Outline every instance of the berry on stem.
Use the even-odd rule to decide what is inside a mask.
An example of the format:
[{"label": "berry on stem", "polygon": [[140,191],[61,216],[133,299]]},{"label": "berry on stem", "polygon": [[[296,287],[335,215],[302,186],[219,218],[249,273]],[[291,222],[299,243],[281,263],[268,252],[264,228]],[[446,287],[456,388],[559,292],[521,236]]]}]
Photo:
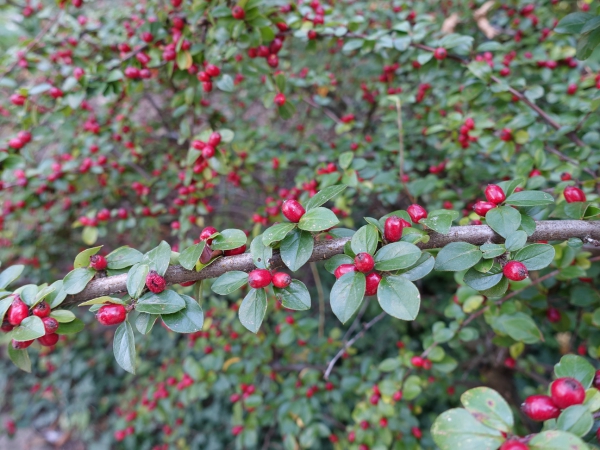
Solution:
[{"label": "berry on stem", "polygon": [[366,276],[365,296],[371,296],[376,295],[380,282],[382,278],[381,275],[376,272],[372,272]]},{"label": "berry on stem", "polygon": [[421,219],[427,218],[427,211],[421,206],[417,204],[411,204],[407,209],[407,211],[412,221],[416,223],[419,223]]},{"label": "berry on stem", "polygon": [[47,334],[37,339],[39,343],[43,346],[51,347],[57,343],[59,339],[59,335],[55,333],[50,333],[52,334]]},{"label": "berry on stem", "polygon": [[515,281],[519,281],[523,280],[528,277],[528,271],[524,264],[518,261],[509,261],[503,268],[503,272],[506,277],[510,280]]},{"label": "berry on stem", "polygon": [[357,270],[354,264],[340,264],[342,265],[338,266],[334,272],[336,279],[338,279],[344,275],[349,272],[354,272]]},{"label": "berry on stem", "polygon": [[494,203],[491,202],[477,201],[473,207],[473,211],[480,216],[485,217],[488,212],[492,209],[496,208],[498,206]]},{"label": "berry on stem", "polygon": [[211,244],[213,239],[208,239],[212,236],[219,231],[215,228],[211,226],[207,227],[205,227],[202,231],[199,236],[199,240],[206,241],[207,245]]},{"label": "berry on stem", "polygon": [[491,184],[486,187],[485,192],[486,199],[490,202],[497,204],[502,203],[506,199],[506,195],[500,186]]},{"label": "berry on stem", "polygon": [[580,188],[573,186],[567,186],[564,191],[565,200],[569,203],[580,202],[586,202],[586,196],[584,192]]},{"label": "berry on stem", "polygon": [[525,444],[519,441],[515,440],[509,440],[505,442],[500,446],[499,450],[529,450],[529,447]]},{"label": "berry on stem", "polygon": [[21,297],[16,297],[13,301],[11,305],[6,313],[6,318],[11,325],[16,326],[20,325],[23,320],[29,315],[29,309],[27,305],[19,298]]},{"label": "berry on stem", "polygon": [[248,282],[250,286],[255,289],[258,289],[266,287],[271,283],[272,279],[272,275],[268,270],[264,269],[255,269],[249,273],[248,278]]},{"label": "berry on stem", "polygon": [[272,282],[274,286],[278,288],[283,289],[289,286],[292,280],[291,276],[288,274],[284,272],[276,272],[276,273],[272,275]]},{"label": "berry on stem", "polygon": [[373,257],[369,253],[363,252],[355,256],[354,263],[357,271],[364,273],[368,273],[372,271],[374,267],[375,263]]},{"label": "berry on stem", "polygon": [[97,312],[96,317],[99,323],[106,326],[115,325],[122,323],[126,318],[127,313],[126,309],[123,305],[117,304],[108,304],[101,307]]},{"label": "berry on stem", "polygon": [[448,54],[446,49],[442,47],[439,47],[435,49],[433,57],[438,60],[444,60],[447,56]]},{"label": "berry on stem", "polygon": [[99,271],[104,270],[107,268],[107,261],[105,257],[100,255],[94,255],[90,257],[90,267],[95,270]]},{"label": "berry on stem", "polygon": [[287,200],[283,202],[282,209],[283,214],[289,221],[293,223],[297,223],[306,212],[304,208],[298,201],[294,200]]},{"label": "berry on stem", "polygon": [[524,413],[531,419],[535,421],[545,421],[550,419],[557,418],[560,414],[560,410],[550,397],[546,395],[534,395],[528,397],[522,405],[521,408]]},{"label": "berry on stem", "polygon": [[384,235],[385,239],[389,242],[395,242],[400,241],[404,228],[411,226],[410,223],[403,219],[396,216],[391,216],[386,219],[384,226]]},{"label": "berry on stem", "polygon": [[574,378],[564,377],[565,378],[560,378],[554,381],[551,386],[551,396],[552,400],[559,408],[564,409],[574,405],[582,404],[585,398],[585,390],[580,382]]},{"label": "berry on stem", "polygon": [[33,315],[34,315],[41,318],[47,317],[51,313],[51,309],[48,303],[44,301],[42,301],[35,306],[32,311]]},{"label": "berry on stem", "polygon": [[166,282],[164,278],[155,271],[151,270],[147,276],[146,281],[146,285],[151,292],[155,293],[159,293],[164,291],[166,287]]}]

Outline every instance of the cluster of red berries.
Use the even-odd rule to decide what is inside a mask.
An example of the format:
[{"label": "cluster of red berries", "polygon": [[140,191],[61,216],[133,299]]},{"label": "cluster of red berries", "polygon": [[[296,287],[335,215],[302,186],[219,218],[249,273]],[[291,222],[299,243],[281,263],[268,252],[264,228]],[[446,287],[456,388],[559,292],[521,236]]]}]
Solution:
[{"label": "cluster of red berries", "polygon": [[421,103],[424,99],[426,95],[428,90],[432,87],[430,83],[423,83],[419,84],[417,93],[416,97],[416,101],[417,103]]},{"label": "cluster of red berries", "polygon": [[486,187],[485,191],[486,201],[477,201],[473,207],[473,210],[480,216],[485,217],[488,212],[492,209],[496,208],[500,204],[504,202],[506,198],[506,196],[504,192],[500,186],[491,184]]},{"label": "cluster of red berries", "polygon": [[[30,309],[28,305],[24,303],[18,295],[15,295],[11,305],[6,312],[0,330],[6,333],[21,325],[26,318],[33,315],[39,317],[43,323],[45,332],[44,336],[37,338],[37,341],[44,346],[50,347],[56,344],[59,340],[59,336],[56,332],[59,326],[59,322],[54,318],[50,317],[51,309],[50,305],[46,302],[42,301]],[[12,344],[13,348],[19,350],[28,348],[35,340],[17,341],[13,339]]]},{"label": "cluster of red berries", "polygon": [[385,83],[391,83],[394,79],[396,70],[398,70],[400,66],[400,64],[399,63],[395,63],[391,65],[384,65],[383,69],[383,73],[380,74],[378,78],[380,82]]},{"label": "cluster of red berries", "polygon": [[221,142],[222,138],[221,134],[218,132],[212,132],[207,141],[196,140],[192,141],[192,147],[196,150],[201,150],[203,158],[207,159],[212,158],[215,154],[217,147]]},{"label": "cluster of red berries", "polygon": [[255,269],[248,274],[248,282],[251,288],[257,289],[264,288],[270,285],[271,283],[277,288],[283,289],[289,286],[292,280],[291,276],[284,272],[277,272],[273,273],[266,269]]},{"label": "cluster of red berries", "polygon": [[463,149],[469,148],[470,142],[475,142],[479,139],[475,136],[470,136],[469,133],[471,131],[475,128],[475,123],[474,119],[469,117],[465,120],[464,124],[460,127],[458,141]]},{"label": "cluster of red berries", "polygon": [[203,92],[211,92],[213,88],[212,78],[219,76],[221,72],[219,67],[213,64],[206,64],[204,71],[200,71],[197,75],[198,80],[202,82]]},{"label": "cluster of red berries", "polygon": [[8,146],[15,150],[19,150],[32,140],[32,134],[28,131],[19,131],[16,137],[12,138],[8,141]]},{"label": "cluster of red berries", "polygon": [[[279,64],[278,54],[282,48],[286,36],[280,32],[267,47],[267,45],[261,45],[257,47],[252,47],[248,49],[247,54],[249,58],[253,59],[257,57],[265,58],[268,65],[273,68],[277,68]],[[284,28],[287,30],[287,26],[284,22],[285,28],[278,23],[277,25],[279,29]]]}]

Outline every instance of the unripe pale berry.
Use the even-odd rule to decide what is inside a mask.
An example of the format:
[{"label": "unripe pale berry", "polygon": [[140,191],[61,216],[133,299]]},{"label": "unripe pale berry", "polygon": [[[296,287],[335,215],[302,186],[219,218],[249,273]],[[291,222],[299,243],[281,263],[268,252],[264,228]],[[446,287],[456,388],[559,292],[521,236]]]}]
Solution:
[{"label": "unripe pale berry", "polygon": [[407,209],[407,211],[412,221],[418,224],[420,220],[424,218],[427,218],[427,211],[421,206],[417,204],[411,204]]},{"label": "unripe pale berry", "polygon": [[381,275],[376,272],[372,272],[366,276],[365,296],[371,296],[376,295],[380,282],[382,278]]},{"label": "unripe pale berry", "polygon": [[338,279],[342,277],[344,275],[349,272],[354,272],[356,271],[356,267],[352,264],[340,264],[342,265],[338,266],[334,272],[335,277]]},{"label": "unripe pale berry", "polygon": [[519,281],[523,280],[528,277],[528,271],[524,264],[518,261],[509,261],[503,268],[503,272],[506,277],[510,280],[515,281]]},{"label": "unripe pale berry", "polygon": [[123,322],[126,318],[127,313],[125,307],[119,304],[108,304],[101,307],[97,312],[96,317],[99,323],[106,326],[119,324]]},{"label": "unripe pale berry", "polygon": [[569,203],[578,202],[586,202],[586,195],[581,189],[574,186],[567,186],[564,191],[565,200]]},{"label": "unripe pale berry", "polygon": [[564,378],[560,378],[554,381],[551,386],[551,396],[552,400],[559,408],[564,409],[574,405],[582,404],[585,398],[585,390],[580,382],[573,378],[566,377]]},{"label": "unripe pale berry", "polygon": [[396,242],[400,240],[402,236],[403,230],[406,227],[411,227],[410,223],[403,219],[396,216],[391,216],[386,219],[384,226],[384,235],[385,239],[389,242]]},{"label": "unripe pale berry", "polygon": [[107,261],[105,257],[101,255],[94,255],[90,257],[90,267],[95,270],[99,271],[101,270],[105,270],[107,267]]},{"label": "unripe pale berry", "polygon": [[17,296],[13,301],[6,314],[6,318],[10,324],[14,326],[18,326],[29,314],[29,309],[27,305]]},{"label": "unripe pale berry", "polygon": [[32,314],[38,317],[42,318],[46,317],[50,314],[51,310],[51,309],[48,303],[44,301],[42,301],[35,306],[32,311]]},{"label": "unripe pale berry", "polygon": [[355,256],[354,262],[356,269],[360,272],[367,273],[372,271],[375,265],[373,257],[369,253],[363,252]]},{"label": "unripe pale berry", "polygon": [[248,282],[250,286],[255,289],[258,289],[266,287],[271,283],[272,279],[271,273],[265,269],[257,269],[250,272],[248,276]]},{"label": "unripe pale berry", "polygon": [[282,209],[283,214],[289,221],[293,223],[297,223],[306,212],[304,208],[298,201],[294,200],[287,200],[283,202]]},{"label": "unripe pale berry", "polygon": [[480,216],[485,217],[488,212],[492,209],[497,207],[496,203],[479,201],[477,202],[476,202],[473,208],[476,214]]},{"label": "unripe pale berry", "polygon": [[289,286],[292,280],[291,276],[288,274],[284,272],[278,272],[272,275],[272,282],[275,287],[283,289]]},{"label": "unripe pale berry", "polygon": [[522,405],[521,408],[524,413],[531,419],[535,421],[545,421],[550,419],[557,418],[560,414],[560,410],[554,403],[550,397],[546,395],[534,395],[528,397]]},{"label": "unripe pale berry", "polygon": [[153,269],[147,276],[146,281],[146,285],[151,292],[155,293],[159,293],[164,291],[166,287],[166,282],[164,278],[155,271]]},{"label": "unripe pale berry", "polygon": [[486,199],[490,202],[497,204],[502,203],[506,198],[505,194],[501,187],[496,185],[491,184],[486,187],[485,192]]},{"label": "unripe pale berry", "polygon": [[59,335],[55,333],[51,333],[41,337],[37,339],[38,341],[41,345],[49,347],[54,345],[58,342],[59,338]]}]

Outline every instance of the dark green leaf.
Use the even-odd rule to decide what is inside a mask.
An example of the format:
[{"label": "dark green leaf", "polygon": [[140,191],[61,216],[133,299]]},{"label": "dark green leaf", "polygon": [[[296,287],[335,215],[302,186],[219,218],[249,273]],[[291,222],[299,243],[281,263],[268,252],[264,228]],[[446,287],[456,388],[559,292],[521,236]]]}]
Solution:
[{"label": "dark green leaf", "polygon": [[113,343],[113,350],[116,361],[123,369],[135,375],[135,361],[136,357],[135,344],[133,330],[128,321],[124,321],[116,330]]},{"label": "dark green leaf", "polygon": [[148,292],[139,299],[136,304],[136,311],[152,314],[170,314],[181,310],[186,306],[185,302],[181,296],[172,290],[166,290],[157,294],[152,292]]},{"label": "dark green leaf", "polygon": [[364,298],[366,284],[365,275],[359,272],[349,272],[338,279],[333,286],[330,295],[330,302],[332,310],[336,316],[342,323],[346,323],[358,309]]},{"label": "dark green leaf", "polygon": [[67,323],[71,322],[76,319],[75,314],[68,310],[60,310],[56,309],[51,312],[50,316],[57,320],[60,323]]},{"label": "dark green leaf", "polygon": [[73,295],[78,293],[84,290],[87,285],[92,279],[95,276],[96,272],[95,270],[88,268],[79,268],[75,269],[67,274],[63,281],[63,289],[66,294]]},{"label": "dark green leaf", "polygon": [[492,259],[505,253],[506,251],[504,244],[485,244],[480,247],[480,249],[483,253],[483,259]]},{"label": "dark green leaf", "polygon": [[280,252],[282,260],[284,263],[290,270],[295,271],[302,267],[308,260],[312,254],[314,246],[314,240],[312,236],[309,232],[298,230],[296,229],[285,237],[281,242]]},{"label": "dark green leaf", "polygon": [[179,261],[180,265],[189,270],[193,270],[195,267],[203,251],[207,241],[202,241],[197,244],[190,246],[180,253],[179,257]]},{"label": "dark green leaf", "polygon": [[502,272],[498,273],[494,273],[490,272],[484,273],[478,271],[471,267],[466,273],[463,279],[466,284],[472,288],[478,291],[482,291],[493,287],[497,285],[501,280],[503,276]]},{"label": "dark green leaf", "polygon": [[513,314],[505,314],[499,317],[497,321],[507,334],[516,341],[523,342],[526,344],[534,344],[542,340],[542,336],[541,332],[531,317],[531,316],[521,312],[517,312]]},{"label": "dark green leaf", "polygon": [[75,259],[73,267],[76,269],[84,267],[88,267],[90,263],[90,257],[98,253],[102,246],[97,246],[83,251],[78,254]]},{"label": "dark green leaf", "polygon": [[466,410],[461,408],[457,408],[446,411],[436,419],[431,428],[432,437],[440,450],[496,450],[505,440],[501,432],[492,428],[488,427],[477,420]]},{"label": "dark green leaf", "polygon": [[135,321],[135,326],[138,331],[142,334],[147,334],[150,332],[159,316],[159,315],[143,313],[139,313]]},{"label": "dark green leaf", "polygon": [[28,350],[24,349],[18,350],[13,348],[12,345],[8,345],[8,353],[9,357],[14,364],[20,369],[26,372],[31,373],[31,362],[28,354]]},{"label": "dark green leaf", "polygon": [[594,419],[588,407],[584,405],[573,405],[562,411],[557,421],[557,428],[561,430],[569,432],[577,436],[582,437],[586,435],[591,429],[594,423]]},{"label": "dark green leaf", "polygon": [[511,432],[514,425],[513,415],[510,407],[500,394],[492,389],[485,387],[479,387],[466,391],[461,397],[461,402],[466,409],[481,423],[494,429],[508,433]]},{"label": "dark green leaf", "polygon": [[233,80],[231,76],[227,74],[224,74],[216,83],[216,87],[223,91],[228,92],[233,92],[235,88]]},{"label": "dark green leaf", "polygon": [[266,294],[264,289],[250,289],[250,291],[243,300],[238,311],[239,319],[243,326],[253,333],[257,333],[263,321],[267,308],[267,301]]},{"label": "dark green leaf", "polygon": [[482,257],[482,252],[474,245],[463,242],[455,242],[447,245],[438,253],[434,268],[441,271],[458,271],[465,270],[477,264]]},{"label": "dark green leaf", "polygon": [[549,431],[543,431],[535,435],[528,444],[530,450],[589,450],[589,447],[578,437],[570,433],[558,430],[553,430]]},{"label": "dark green leaf", "polygon": [[385,271],[391,271],[409,268],[417,262],[421,256],[422,252],[418,247],[413,244],[406,242],[397,242],[385,245],[377,252],[374,258],[376,270]]},{"label": "dark green leaf", "polygon": [[432,271],[435,264],[435,260],[431,254],[423,251],[418,261],[404,272],[401,275],[411,281],[415,281],[424,277]]},{"label": "dark green leaf", "polygon": [[518,250],[522,248],[526,245],[527,239],[527,233],[521,230],[517,230],[511,234],[506,238],[505,246],[508,251],[514,251]]},{"label": "dark green leaf", "polygon": [[226,229],[222,231],[215,237],[211,245],[212,250],[229,250],[239,248],[247,243],[247,237],[245,233],[241,230],[235,229]]},{"label": "dark green leaf", "polygon": [[369,224],[362,227],[355,233],[351,240],[351,247],[354,253],[356,254],[365,252],[373,255],[377,248],[379,235],[377,227]]},{"label": "dark green leaf", "polygon": [[192,297],[185,295],[181,295],[181,297],[185,302],[185,308],[173,314],[163,314],[161,317],[166,326],[173,331],[180,333],[193,333],[202,329],[204,321],[204,314],[199,304]]},{"label": "dark green leaf", "polygon": [[231,271],[223,274],[213,282],[211,289],[216,293],[220,295],[226,295],[231,293],[237,290],[243,286],[248,282],[248,274],[244,272],[238,271]]},{"label": "dark green leaf", "polygon": [[556,364],[554,368],[554,372],[557,378],[570,377],[579,381],[585,389],[588,389],[591,385],[595,375],[595,368],[583,357],[571,354],[569,354],[562,357],[559,363]]},{"label": "dark green leaf", "polygon": [[554,29],[555,33],[566,34],[577,34],[581,33],[582,29],[586,23],[595,17],[594,15],[588,13],[580,12],[576,12],[567,15],[558,23]]},{"label": "dark green leaf", "polygon": [[486,223],[497,233],[503,237],[506,238],[516,231],[519,227],[521,222],[521,215],[515,208],[508,206],[502,206],[490,210],[485,217]]},{"label": "dark green leaf", "polygon": [[145,286],[146,279],[150,269],[148,264],[137,263],[133,266],[132,266],[128,273],[126,284],[127,290],[130,297],[134,298],[138,298]]},{"label": "dark green leaf", "polygon": [[252,240],[250,247],[250,252],[252,256],[254,264],[257,268],[266,269],[269,267],[269,262],[272,257],[273,253],[273,248],[263,243],[263,237],[264,236],[260,235]]},{"label": "dark green leaf", "polygon": [[526,266],[528,270],[539,270],[548,266],[554,260],[555,252],[553,246],[546,244],[531,244],[521,249],[514,254],[513,259],[521,262]]},{"label": "dark green leaf", "polygon": [[126,246],[122,246],[107,255],[106,258],[108,264],[108,268],[114,270],[122,269],[133,266],[142,260],[143,254],[137,250]]},{"label": "dark green leaf", "polygon": [[431,216],[425,219],[422,219],[419,223],[428,227],[435,231],[444,235],[448,233],[452,225],[452,216],[449,214],[442,214],[431,217]]},{"label": "dark green leaf", "polygon": [[330,228],[339,223],[339,221],[334,213],[329,209],[322,207],[317,207],[305,213],[300,220],[297,226],[302,230],[313,232],[322,231]]},{"label": "dark green leaf", "polygon": [[521,191],[519,192],[515,192],[509,196],[506,200],[506,204],[510,205],[527,207],[532,206],[541,206],[554,203],[553,197],[549,194],[544,192],[538,191]]},{"label": "dark green leaf", "polygon": [[309,211],[324,204],[328,201],[334,198],[346,189],[348,187],[345,185],[334,185],[325,188],[318,192],[306,202],[305,209]]},{"label": "dark green leaf", "polygon": [[169,244],[165,241],[161,241],[159,245],[145,254],[143,259],[143,263],[148,265],[150,270],[156,271],[159,275],[164,276],[169,264],[171,256],[171,248]]},{"label": "dark green leaf", "polygon": [[378,300],[381,307],[385,312],[394,317],[403,320],[413,320],[417,317],[420,307],[421,300],[419,290],[413,283],[400,274],[399,276],[385,276],[381,281],[378,288],[377,295]]},{"label": "dark green leaf", "polygon": [[300,280],[293,280],[288,287],[283,289],[275,288],[274,289],[276,295],[284,307],[293,310],[306,310],[311,308],[311,298],[307,288]]},{"label": "dark green leaf", "polygon": [[14,328],[10,335],[11,338],[17,341],[26,341],[38,338],[44,336],[45,334],[44,324],[40,318],[36,316],[29,316],[23,320],[19,326]]},{"label": "dark green leaf", "polygon": [[85,323],[81,320],[76,318],[72,321],[67,323],[60,323],[58,329],[56,333],[60,335],[67,335],[74,334],[78,333],[84,329]]},{"label": "dark green leaf", "polygon": [[25,265],[15,265],[9,267],[0,273],[0,289],[4,289],[7,287],[20,276],[24,269]]},{"label": "dark green leaf", "polygon": [[290,231],[292,231],[297,225],[293,223],[279,223],[281,224],[276,224],[267,229],[262,235],[262,241],[265,246],[271,246],[271,244],[278,242],[284,239]]}]

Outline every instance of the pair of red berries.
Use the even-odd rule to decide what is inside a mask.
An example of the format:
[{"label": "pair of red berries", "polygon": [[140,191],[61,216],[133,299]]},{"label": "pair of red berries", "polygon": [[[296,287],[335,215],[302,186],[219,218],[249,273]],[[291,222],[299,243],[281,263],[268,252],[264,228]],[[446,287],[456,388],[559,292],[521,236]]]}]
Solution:
[{"label": "pair of red berries", "polygon": [[347,273],[357,271],[366,274],[365,296],[372,296],[376,294],[382,278],[380,274],[373,271],[375,264],[373,257],[369,253],[363,252],[358,254],[357,254],[354,260],[354,264],[341,264],[334,272],[335,277],[338,279]]},{"label": "pair of red berries", "polygon": [[203,92],[211,92],[213,88],[212,78],[217,77],[220,73],[220,68],[215,65],[211,64],[207,64],[204,71],[200,71],[197,76],[198,80],[202,82]]},{"label": "pair of red berries", "polygon": [[567,377],[556,379],[552,384],[550,390],[550,396],[546,395],[537,395],[529,396],[522,405],[523,412],[531,419],[535,421],[544,421],[558,417],[562,410],[574,405],[578,405],[583,403],[585,399],[585,389],[579,381],[573,378]]},{"label": "pair of red berries", "polygon": [[476,202],[473,208],[476,213],[480,216],[485,217],[488,212],[492,209],[496,208],[500,204],[506,200],[506,196],[503,190],[498,185],[490,184],[485,190],[485,194],[487,201],[480,201]]},{"label": "pair of red berries", "polygon": [[20,131],[15,138],[9,139],[8,146],[16,150],[19,150],[32,140],[32,134],[28,131]]},{"label": "pair of red berries", "polygon": [[283,289],[289,286],[292,280],[291,276],[289,274],[282,272],[277,272],[272,274],[268,269],[255,269],[248,274],[248,282],[250,286],[255,289],[265,288],[271,284],[278,288]]},{"label": "pair of red berries", "polygon": [[[14,300],[6,313],[5,318],[8,323],[2,326],[2,331],[10,331],[14,327],[20,325],[23,320],[31,315],[40,317],[44,325],[45,335],[37,339],[40,344],[44,346],[54,346],[58,341],[59,337],[56,333],[60,323],[54,318],[49,316],[51,312],[51,308],[47,302],[43,301],[39,303],[30,311],[28,306],[17,296]],[[34,340],[22,341],[18,341],[12,340],[12,347],[18,350],[27,348],[32,344]]]},{"label": "pair of red berries", "polygon": [[215,154],[217,146],[221,143],[222,138],[221,134],[217,132],[212,132],[207,142],[196,140],[192,141],[192,147],[197,150],[202,152],[202,156],[206,159],[212,158]]}]

